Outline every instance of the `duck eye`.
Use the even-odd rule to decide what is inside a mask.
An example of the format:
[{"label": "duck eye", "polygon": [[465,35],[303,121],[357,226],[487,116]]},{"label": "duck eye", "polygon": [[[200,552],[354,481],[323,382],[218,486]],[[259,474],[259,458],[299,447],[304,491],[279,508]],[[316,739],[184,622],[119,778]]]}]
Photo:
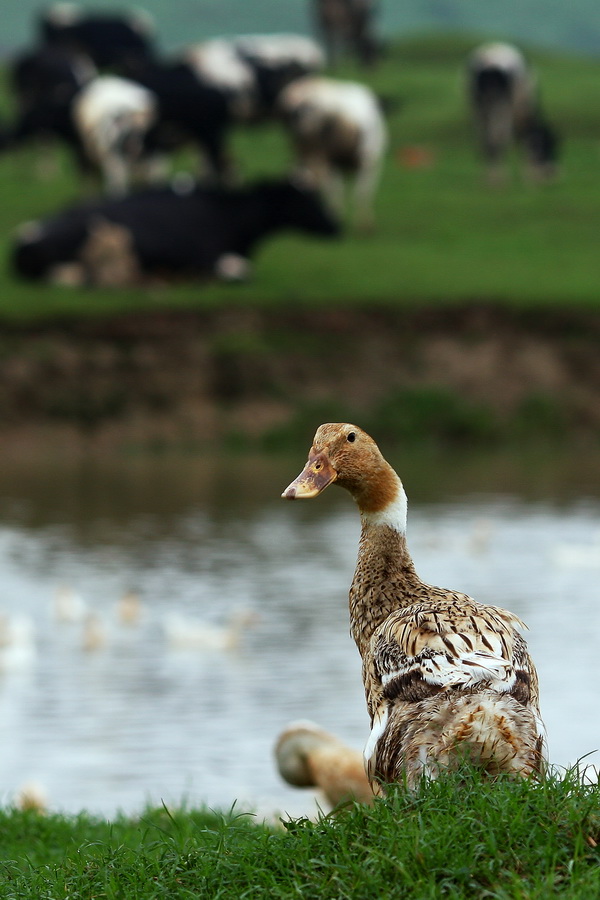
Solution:
[{"label": "duck eye", "polygon": [[356,437],[356,436],[355,432],[350,432],[347,436],[347,441],[352,443],[353,442],[355,441]]}]

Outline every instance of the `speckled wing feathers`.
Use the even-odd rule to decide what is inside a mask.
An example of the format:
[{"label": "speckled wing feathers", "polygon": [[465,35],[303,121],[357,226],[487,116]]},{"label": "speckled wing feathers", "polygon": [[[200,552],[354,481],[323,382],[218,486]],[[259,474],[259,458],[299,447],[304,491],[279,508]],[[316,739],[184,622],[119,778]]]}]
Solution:
[{"label": "speckled wing feathers", "polygon": [[[514,627],[523,627],[521,620],[507,611],[477,603],[464,594],[445,598],[432,596],[429,602],[415,604],[392,612],[372,635],[369,655],[371,672],[370,685],[374,693],[387,698],[413,701],[449,687],[480,687],[511,693],[515,688],[519,702],[533,701],[537,706],[537,679],[523,639]],[[373,696],[374,707],[378,706],[380,697]]]},{"label": "speckled wing feathers", "polygon": [[537,704],[537,679],[525,643],[515,628],[525,627],[519,618],[507,611],[494,606],[483,606],[464,594],[444,594],[441,589],[429,587],[429,599],[391,612],[373,633],[367,657],[372,676],[370,683],[375,690],[378,683],[389,692],[392,682],[399,681],[396,690],[401,692],[400,684],[404,683],[414,699],[421,679],[424,695],[432,694],[428,687],[471,686],[483,682],[499,692],[508,691],[519,681],[520,701],[524,702],[523,683],[528,680],[532,689],[528,698]]}]

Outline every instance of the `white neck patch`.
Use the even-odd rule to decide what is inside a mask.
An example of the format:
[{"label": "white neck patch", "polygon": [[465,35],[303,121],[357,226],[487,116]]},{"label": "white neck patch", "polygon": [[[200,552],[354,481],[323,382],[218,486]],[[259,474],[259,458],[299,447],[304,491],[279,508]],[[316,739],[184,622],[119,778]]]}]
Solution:
[{"label": "white neck patch", "polygon": [[361,517],[364,523],[370,526],[387,526],[397,531],[402,534],[406,534],[407,522],[407,496],[401,484],[399,483],[397,497],[383,509],[373,513],[361,512]]}]

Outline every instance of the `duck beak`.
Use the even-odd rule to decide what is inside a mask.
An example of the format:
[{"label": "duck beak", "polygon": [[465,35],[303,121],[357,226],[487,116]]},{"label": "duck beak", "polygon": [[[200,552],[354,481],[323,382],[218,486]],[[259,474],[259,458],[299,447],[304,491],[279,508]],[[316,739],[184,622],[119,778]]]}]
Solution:
[{"label": "duck beak", "polygon": [[310,457],[306,466],[300,474],[286,489],[282,494],[282,498],[287,499],[310,498],[318,496],[324,489],[336,480],[338,474],[326,456],[323,452]]}]

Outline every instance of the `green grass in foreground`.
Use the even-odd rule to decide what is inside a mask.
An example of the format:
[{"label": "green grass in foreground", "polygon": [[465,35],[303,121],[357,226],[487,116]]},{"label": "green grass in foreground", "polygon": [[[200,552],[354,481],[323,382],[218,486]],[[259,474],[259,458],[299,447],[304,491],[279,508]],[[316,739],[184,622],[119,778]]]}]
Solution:
[{"label": "green grass in foreground", "polygon": [[[597,229],[600,206],[597,94],[600,62],[532,52],[549,118],[557,125],[564,139],[563,174],[558,183],[540,188],[524,185],[516,172],[504,191],[487,187],[475,152],[462,81],[464,61],[476,38],[435,37],[398,42],[380,67],[371,74],[349,68],[337,75],[365,80],[393,104],[388,115],[391,138],[378,197],[378,229],[368,238],[350,232],[337,243],[285,235],[266,243],[257,255],[255,280],[248,285],[235,286],[190,284],[149,290],[86,291],[42,287],[16,282],[6,265],[0,272],[0,317],[28,319],[66,314],[90,314],[162,308],[207,308],[227,302],[262,306],[383,303],[394,305],[442,304],[484,299],[525,307],[568,304],[596,307],[598,303]],[[39,151],[31,148],[0,157],[0,255],[6,260],[11,233],[18,224],[64,207],[81,195],[81,185],[65,153],[58,156],[60,171],[50,177],[39,174]],[[241,131],[234,136],[234,150],[245,178],[283,173],[290,165],[289,149],[279,127]],[[413,144],[427,148],[434,161],[430,168],[406,168],[402,149]],[[10,101],[0,93],[0,102],[5,108]]]},{"label": "green grass in foreground", "polygon": [[485,784],[471,770],[424,786],[415,797],[401,791],[369,808],[355,806],[314,823],[306,820],[285,821],[282,829],[254,823],[251,816],[188,811],[150,810],[138,820],[121,818],[109,824],[83,815],[72,818],[8,811],[0,816],[3,839],[3,862],[0,868],[0,895],[4,898],[120,898],[248,898],[252,897],[369,900],[373,898],[485,898],[539,900],[555,897],[589,900],[600,893],[600,794],[597,785],[583,786],[573,772],[564,779],[552,776],[540,784],[503,781]]}]

